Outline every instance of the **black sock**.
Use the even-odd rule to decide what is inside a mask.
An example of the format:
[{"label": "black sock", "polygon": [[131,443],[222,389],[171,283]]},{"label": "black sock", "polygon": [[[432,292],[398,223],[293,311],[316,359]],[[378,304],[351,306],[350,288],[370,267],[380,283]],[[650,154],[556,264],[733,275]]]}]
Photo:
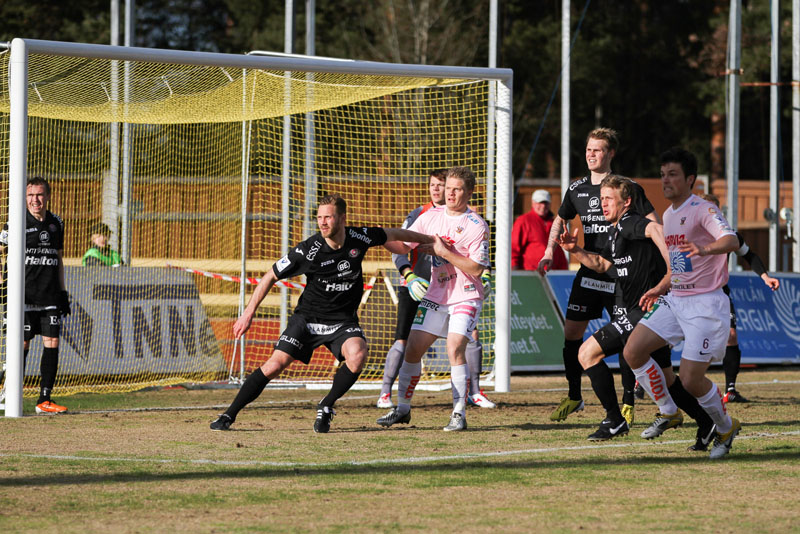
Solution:
[{"label": "black sock", "polygon": [[723,367],[726,381],[727,389],[734,389],[740,367],[741,359],[741,352],[738,344],[733,346],[727,346],[723,362]]},{"label": "black sock", "polygon": [[58,360],[58,348],[51,348],[45,347],[43,350],[40,365],[40,372],[41,376],[40,387],[40,395],[37,404],[51,400],[50,397],[55,381],[57,372]]},{"label": "black sock", "polygon": [[714,423],[708,414],[699,404],[697,399],[687,391],[683,387],[680,380],[677,376],[675,381],[668,389],[669,392],[677,406],[696,421],[700,429],[710,429]]},{"label": "black sock", "polygon": [[236,417],[240,410],[253,401],[261,394],[270,380],[265,376],[260,367],[251,373],[246,379],[236,396],[234,400],[225,412],[231,419],[235,421]]},{"label": "black sock", "polygon": [[634,406],[635,402],[634,390],[636,381],[635,375],[631,369],[630,366],[624,358],[622,354],[619,354],[619,362],[623,392],[622,399],[624,404]]},{"label": "black sock", "polygon": [[319,402],[319,407],[327,406],[332,408],[334,403],[345,394],[355,383],[360,375],[360,373],[354,373],[350,371],[345,362],[342,362],[334,377],[331,389],[327,395]]},{"label": "black sock", "polygon": [[614,386],[614,381],[612,373],[605,362],[601,360],[599,363],[585,370],[591,381],[592,387],[599,400],[606,411],[606,416],[613,424],[617,424],[621,422],[623,418],[621,413]]},{"label": "black sock", "polygon": [[565,375],[568,382],[569,391],[568,395],[571,400],[576,401],[582,399],[581,388],[581,379],[583,371],[582,367],[578,359],[578,355],[579,349],[583,342],[582,340],[565,340],[562,356],[565,368]]}]

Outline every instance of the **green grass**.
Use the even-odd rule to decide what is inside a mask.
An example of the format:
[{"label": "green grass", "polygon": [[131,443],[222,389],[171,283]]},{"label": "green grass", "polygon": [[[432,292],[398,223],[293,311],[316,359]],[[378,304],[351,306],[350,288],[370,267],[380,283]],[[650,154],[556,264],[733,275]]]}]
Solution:
[{"label": "green grass", "polygon": [[[585,380],[586,410],[556,424],[547,417],[563,394],[564,379],[556,375],[512,377],[512,393],[487,393],[500,404],[498,410],[468,410],[469,431],[443,434],[450,407],[450,391],[416,393],[411,424],[382,430],[373,421],[385,411],[374,408],[376,392],[354,390],[338,403],[331,433],[317,436],[311,429],[320,391],[269,389],[240,415],[231,432],[210,432],[207,423],[233,398],[234,390],[177,390],[140,392],[118,395],[81,395],[57,398],[71,409],[69,415],[0,419],[0,532],[455,532],[641,532],[645,530],[680,532],[800,532],[796,517],[800,471],[800,370],[745,371],[740,377],[740,391],[754,402],[729,407],[745,426],[730,455],[717,463],[685,449],[694,439],[695,426],[691,422],[651,442],[638,437],[656,411],[649,401],[637,405],[637,421],[630,435],[600,445],[586,440],[603,415]],[[156,411],[119,411],[135,407]]]}]

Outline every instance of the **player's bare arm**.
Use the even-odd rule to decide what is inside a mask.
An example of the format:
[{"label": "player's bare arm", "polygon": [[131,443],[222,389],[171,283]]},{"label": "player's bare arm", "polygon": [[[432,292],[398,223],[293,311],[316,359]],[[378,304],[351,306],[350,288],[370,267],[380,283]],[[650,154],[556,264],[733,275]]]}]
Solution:
[{"label": "player's bare arm", "polygon": [[405,229],[396,229],[390,228],[385,230],[387,237],[387,241],[383,247],[395,254],[405,254],[412,250],[410,246],[405,244],[405,242],[414,242],[423,244],[433,244],[433,237],[425,234]]},{"label": "player's bare arm", "polygon": [[662,224],[661,218],[660,217],[656,211],[653,211],[646,215],[646,218],[660,225]]},{"label": "player's bare arm", "polygon": [[258,307],[263,300],[277,281],[277,277],[271,268],[261,279],[251,297],[245,310],[235,323],[233,327],[233,333],[236,339],[240,338],[251,326],[252,320]]},{"label": "player's bare arm", "polygon": [[653,306],[660,296],[666,294],[669,290],[671,286],[671,270],[668,249],[665,242],[663,234],[663,226],[657,222],[650,222],[645,229],[645,235],[652,240],[659,250],[664,260],[667,267],[666,273],[660,282],[655,286],[643,294],[639,302],[640,307],[644,310],[648,310]]},{"label": "player's bare arm", "polygon": [[553,253],[554,248],[559,244],[559,237],[561,233],[564,221],[560,216],[556,215],[553,221],[546,248],[542,258],[539,263],[537,270],[543,277],[550,269],[552,265]]},{"label": "player's bare arm", "polygon": [[678,249],[682,252],[688,253],[687,257],[712,255],[721,254],[727,254],[736,250],[739,248],[738,238],[734,234],[729,234],[723,236],[719,239],[705,246],[700,246],[691,242],[686,242],[678,245]]},{"label": "player's bare arm", "polygon": [[486,266],[476,262],[470,258],[462,255],[455,250],[455,248],[438,236],[434,236],[434,254],[447,261],[465,273],[472,276],[479,277],[482,273]]},{"label": "player's bare arm", "polygon": [[577,244],[578,229],[576,227],[571,234],[568,230],[564,231],[558,239],[559,245],[567,252],[571,254],[582,264],[588,268],[601,273],[608,271],[611,267],[612,263],[598,254],[594,253],[590,253],[586,251]]}]

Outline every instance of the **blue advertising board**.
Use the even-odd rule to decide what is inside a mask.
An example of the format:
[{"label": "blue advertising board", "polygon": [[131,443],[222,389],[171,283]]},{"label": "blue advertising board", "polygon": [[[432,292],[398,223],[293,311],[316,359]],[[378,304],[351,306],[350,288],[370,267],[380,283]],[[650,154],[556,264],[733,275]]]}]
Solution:
[{"label": "blue advertising board", "polygon": [[[729,285],[737,316],[737,335],[742,354],[742,364],[800,364],[800,275],[780,273],[774,275],[780,282],[780,289],[774,292],[756,275],[750,271],[730,274]],[[576,273],[572,271],[553,271],[546,276],[562,314],[566,309],[572,284]],[[585,339],[610,319],[604,310],[602,319],[591,320],[583,339]],[[675,364],[679,363],[682,343],[672,348],[672,359]],[[606,359],[610,367],[618,367],[617,355]]]}]

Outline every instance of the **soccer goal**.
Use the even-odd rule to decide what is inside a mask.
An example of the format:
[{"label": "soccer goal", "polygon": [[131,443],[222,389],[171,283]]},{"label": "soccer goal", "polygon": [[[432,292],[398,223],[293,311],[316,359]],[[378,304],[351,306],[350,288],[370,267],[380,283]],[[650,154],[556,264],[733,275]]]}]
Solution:
[{"label": "soccer goal", "polygon": [[[127,391],[151,385],[226,380],[244,375],[266,359],[298,297],[303,280],[291,280],[269,295],[247,337],[237,344],[230,330],[258,278],[295,243],[316,231],[316,204],[321,195],[339,192],[348,202],[348,224],[399,227],[409,211],[427,200],[427,176],[431,169],[461,165],[472,167],[479,179],[473,206],[493,227],[494,295],[484,307],[480,329],[484,350],[484,373],[490,373],[498,391],[508,391],[509,357],[511,185],[511,70],[392,64],[318,58],[219,54],[16,39],[0,55],[0,218],[8,222],[7,284],[3,286],[7,322],[0,343],[6,366],[6,416],[21,416],[21,395],[36,394],[40,349],[34,342],[25,366],[22,357],[25,247],[23,237],[26,176],[42,176],[52,184],[50,210],[64,219],[66,283],[74,304],[62,330],[56,395],[87,391]],[[387,250],[372,248],[364,265],[366,288],[359,315],[370,346],[370,359],[360,381],[380,381],[385,353],[393,342],[398,278]],[[126,265],[119,268],[84,267],[81,260],[98,222],[111,228],[111,246],[119,251]],[[321,348],[307,367],[296,363],[281,378],[305,384],[329,381],[335,371],[333,357]],[[428,380],[442,380],[436,358],[431,352],[424,377]]]}]

